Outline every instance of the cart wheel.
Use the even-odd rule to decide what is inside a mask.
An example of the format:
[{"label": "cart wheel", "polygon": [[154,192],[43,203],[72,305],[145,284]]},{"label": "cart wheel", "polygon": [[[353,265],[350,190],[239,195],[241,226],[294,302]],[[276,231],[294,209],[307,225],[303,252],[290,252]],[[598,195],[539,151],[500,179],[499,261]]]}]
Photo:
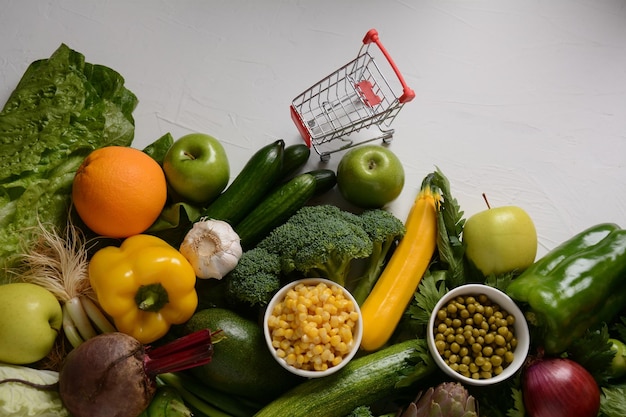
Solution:
[{"label": "cart wheel", "polygon": [[390,135],[388,136],[384,136],[383,138],[383,142],[386,144],[390,144],[392,142],[393,138],[394,137]]},{"label": "cart wheel", "polygon": [[325,153],[320,154],[320,160],[323,162],[327,162],[329,161],[331,156],[328,152],[323,152]]}]

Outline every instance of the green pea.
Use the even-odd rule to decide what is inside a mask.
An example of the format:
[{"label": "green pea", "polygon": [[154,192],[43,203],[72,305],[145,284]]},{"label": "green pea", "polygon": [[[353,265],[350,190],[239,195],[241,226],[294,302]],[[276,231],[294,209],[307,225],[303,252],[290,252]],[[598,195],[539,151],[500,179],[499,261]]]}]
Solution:
[{"label": "green pea", "polygon": [[490,359],[491,364],[495,367],[501,366],[503,361],[501,356],[496,355],[492,355]]}]

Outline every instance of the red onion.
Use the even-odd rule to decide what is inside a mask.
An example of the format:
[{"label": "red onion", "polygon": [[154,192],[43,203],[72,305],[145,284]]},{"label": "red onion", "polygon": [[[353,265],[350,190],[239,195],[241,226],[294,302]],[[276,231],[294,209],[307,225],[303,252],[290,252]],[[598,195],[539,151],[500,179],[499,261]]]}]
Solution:
[{"label": "red onion", "polygon": [[524,371],[523,378],[523,397],[526,410],[530,417],[597,417],[600,405],[600,393],[598,385],[592,375],[583,367],[573,360],[561,358],[538,358],[528,364]]}]

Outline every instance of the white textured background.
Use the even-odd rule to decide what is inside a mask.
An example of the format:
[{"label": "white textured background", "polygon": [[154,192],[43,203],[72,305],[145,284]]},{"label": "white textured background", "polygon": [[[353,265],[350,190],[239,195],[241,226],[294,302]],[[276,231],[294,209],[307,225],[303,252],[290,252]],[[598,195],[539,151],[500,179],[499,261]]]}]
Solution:
[{"label": "white textured background", "polygon": [[[0,101],[3,105],[30,62],[50,56],[62,42],[85,55],[87,62],[107,65],[119,71],[141,102],[135,112],[136,124],[135,146],[142,148],[168,131],[176,138],[190,132],[206,132],[219,138],[226,147],[235,174],[258,147],[282,137],[289,144],[301,141],[287,111],[293,97],[355,57],[366,30],[375,27],[417,97],[403,108],[393,125],[396,131],[391,149],[401,157],[407,174],[406,188],[390,209],[404,219],[424,176],[438,165],[446,175],[467,217],[485,207],[480,193],[487,192],[492,206],[513,204],[526,208],[536,223],[540,241],[539,256],[585,227],[601,222],[615,222],[626,228],[626,0],[520,0],[288,1],[162,1],[0,0]],[[335,168],[341,154],[332,157],[327,167]],[[315,154],[310,161],[311,168],[319,165]]]}]

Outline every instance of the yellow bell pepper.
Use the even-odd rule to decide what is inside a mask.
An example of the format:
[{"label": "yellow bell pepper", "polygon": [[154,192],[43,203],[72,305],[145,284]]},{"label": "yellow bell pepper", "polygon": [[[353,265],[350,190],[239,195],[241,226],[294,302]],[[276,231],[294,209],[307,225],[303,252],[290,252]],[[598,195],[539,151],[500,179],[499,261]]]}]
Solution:
[{"label": "yellow bell pepper", "polygon": [[140,234],[126,238],[120,247],[111,246],[100,249],[94,255],[89,264],[89,277],[91,285],[102,308],[113,320],[117,330],[132,336],[144,344],[153,342],[166,334],[172,324],[181,324],[188,320],[196,310],[198,303],[198,298],[195,290],[196,276],[193,268],[180,252],[163,240],[152,235]]}]

